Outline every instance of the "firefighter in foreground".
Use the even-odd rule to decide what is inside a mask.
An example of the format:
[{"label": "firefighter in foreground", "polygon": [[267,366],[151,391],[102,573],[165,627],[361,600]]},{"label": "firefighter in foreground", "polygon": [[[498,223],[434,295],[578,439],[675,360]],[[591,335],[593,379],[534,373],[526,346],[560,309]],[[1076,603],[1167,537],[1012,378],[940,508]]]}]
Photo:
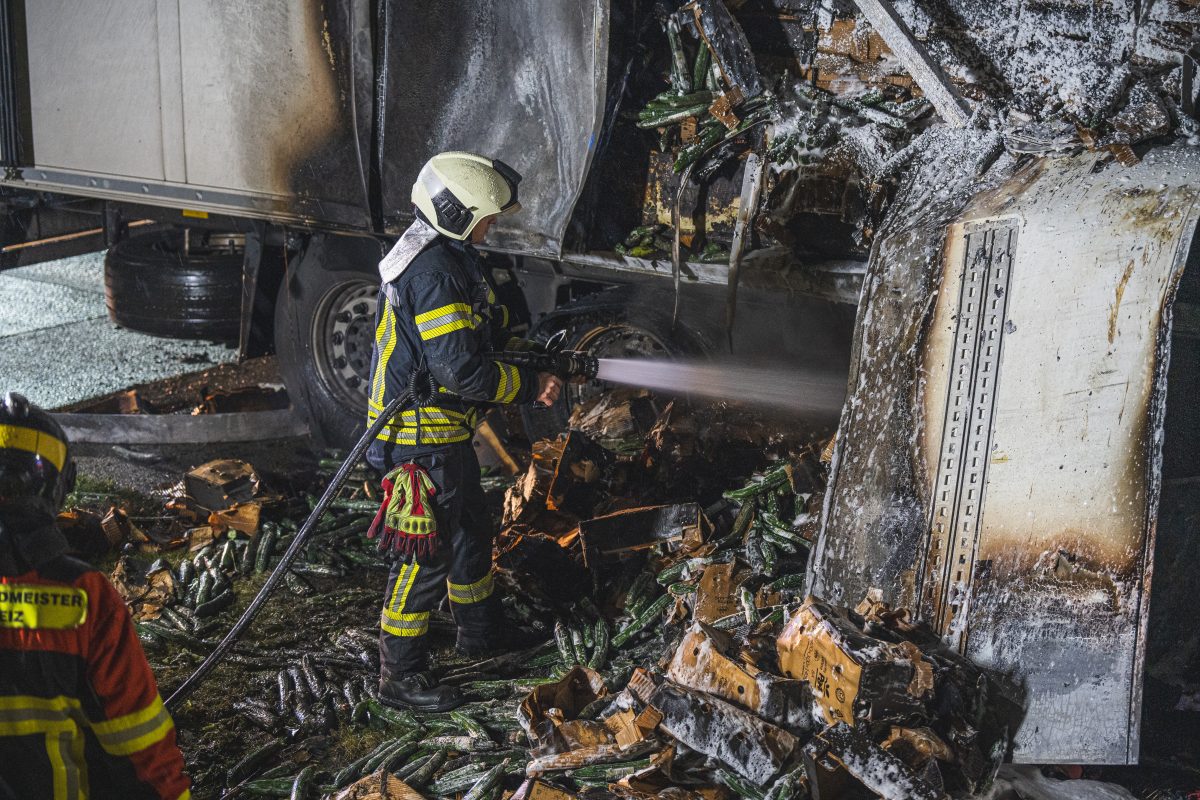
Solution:
[{"label": "firefighter in foreground", "polygon": [[493,592],[492,563],[493,531],[480,483],[480,469],[471,441],[479,415],[488,404],[555,403],[563,383],[554,375],[497,361],[488,356],[495,351],[529,349],[535,345],[510,335],[510,311],[499,303],[472,244],[481,244],[496,216],[518,211],[517,188],[521,177],[503,162],[467,153],[447,152],[433,157],[422,169],[412,190],[415,221],[379,265],[381,280],[369,402],[369,425],[392,398],[414,387],[426,387],[422,403],[391,420],[367,450],[367,461],[384,474],[384,501],[369,534],[380,537],[380,551],[394,556],[381,617],[381,699],[396,707],[446,711],[465,701],[458,688],[438,684],[428,669],[430,612],[448,595],[457,630],[457,647],[465,656],[480,657],[510,649],[516,644]]},{"label": "firefighter in foreground", "polygon": [[75,470],[64,434],[52,417],[12,392],[0,400],[0,798],[73,800],[84,797],[187,799],[190,795],[173,723],[164,705],[123,601],[103,574],[66,554],[67,544],[54,519],[73,483]]}]

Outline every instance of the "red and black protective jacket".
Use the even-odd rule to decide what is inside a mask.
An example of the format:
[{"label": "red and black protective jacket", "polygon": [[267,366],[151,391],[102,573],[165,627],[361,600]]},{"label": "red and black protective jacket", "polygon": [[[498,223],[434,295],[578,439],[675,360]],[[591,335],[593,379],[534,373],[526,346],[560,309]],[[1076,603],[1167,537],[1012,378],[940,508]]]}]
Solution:
[{"label": "red and black protective jacket", "polygon": [[188,798],[190,793],[172,719],[166,710],[123,601],[106,577],[83,562],[62,555],[23,575],[0,575],[0,798],[72,800],[76,798]]}]

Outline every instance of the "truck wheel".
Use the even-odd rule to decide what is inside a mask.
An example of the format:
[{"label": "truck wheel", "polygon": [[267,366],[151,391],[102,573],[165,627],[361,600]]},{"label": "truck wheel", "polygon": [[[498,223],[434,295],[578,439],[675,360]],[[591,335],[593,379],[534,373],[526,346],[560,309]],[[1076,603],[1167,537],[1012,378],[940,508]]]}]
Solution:
[{"label": "truck wheel", "polygon": [[313,437],[326,446],[348,447],[360,436],[365,424],[379,280],[374,270],[380,254],[373,240],[340,242],[335,245],[324,239],[314,239],[280,288],[275,317],[275,345],[280,368],[293,403],[307,415]]},{"label": "truck wheel", "polygon": [[[635,305],[631,307],[611,306],[573,311],[569,306],[539,322],[531,333],[532,338],[543,341],[560,330],[566,330],[566,348],[586,351],[599,358],[667,358],[701,353],[703,349],[684,331],[671,332],[670,319],[647,308]],[[531,442],[554,437],[567,430],[570,414],[575,407],[606,392],[610,386],[599,379],[583,384],[569,384],[553,407],[544,410],[525,405],[521,411],[526,434]]]},{"label": "truck wheel", "polygon": [[222,247],[194,237],[186,249],[183,230],[169,229],[140,235],[120,241],[110,248],[105,258],[105,283],[106,305],[110,319],[121,327],[161,337],[236,342],[239,335],[242,286],[243,248],[227,244]]}]

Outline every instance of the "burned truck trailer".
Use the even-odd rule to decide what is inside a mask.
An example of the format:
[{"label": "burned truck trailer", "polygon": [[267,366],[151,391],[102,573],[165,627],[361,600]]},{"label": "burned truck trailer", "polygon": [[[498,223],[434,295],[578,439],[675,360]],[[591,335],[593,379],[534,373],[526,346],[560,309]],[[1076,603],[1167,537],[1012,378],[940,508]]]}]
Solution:
[{"label": "burned truck trailer", "polygon": [[[411,220],[410,186],[422,162],[438,150],[465,149],[500,156],[523,174],[522,214],[502,218],[488,241],[500,298],[545,335],[569,326],[574,339],[608,354],[707,352],[718,338],[706,288],[721,289],[728,264],[689,262],[684,268],[685,300],[678,326],[656,298],[670,287],[666,259],[625,256],[585,235],[602,197],[618,191],[609,181],[613,127],[628,108],[610,71],[629,68],[630,49],[661,33],[652,15],[635,8],[612,12],[608,3],[464,2],[421,8],[398,2],[181,3],[140,0],[104,5],[17,1],[4,4],[3,200],[7,213],[2,264],[11,266],[109,246],[107,300],[116,322],[151,332],[237,340],[245,354],[276,348],[293,401],[309,416],[312,431],[330,441],[347,441],[363,424],[375,309],[376,263]],[[821,342],[812,352],[844,374],[862,253],[821,261],[833,301],[812,299],[807,271],[786,277],[774,270],[772,290],[755,296],[755,257],[749,258],[743,302],[798,328],[788,340]],[[644,153],[620,186],[622,238],[639,222],[649,171]],[[751,349],[772,341],[766,331],[747,328],[739,344]],[[736,177],[726,176],[723,214],[737,207]],[[583,310],[569,321],[553,312],[564,306]],[[206,258],[226,267],[223,280],[202,262]],[[552,415],[559,426],[567,416],[561,407]]]},{"label": "burned truck trailer", "polygon": [[[1030,715],[1015,737],[1019,761],[1136,762],[1143,662],[1155,649],[1148,588],[1156,542],[1168,572],[1184,559],[1200,417],[1174,398],[1196,383],[1196,201],[1195,53],[1188,53],[1200,10],[1180,4],[1112,4],[1085,14],[1070,3],[950,1],[951,11],[886,0],[827,5],[801,0],[592,3],[496,0],[419,5],[387,0],[240,3],[131,0],[98,8],[54,0],[3,4],[0,153],[6,222],[0,266],[108,246],[109,306],[118,321],[160,310],[237,341],[245,354],[275,348],[294,402],[326,440],[344,441],[362,427],[374,323],[377,261],[410,220],[408,193],[419,166],[435,151],[463,148],[499,156],[523,173],[523,214],[501,218],[488,248],[498,294],[541,336],[564,328],[574,343],[602,355],[778,355],[851,378],[809,584],[832,602],[852,604],[873,588],[928,622],[963,653],[1015,680]],[[233,273],[218,294],[183,291],[206,257]],[[565,425],[568,403],[529,423],[535,436]],[[1171,524],[1158,526],[1160,495]]]}]

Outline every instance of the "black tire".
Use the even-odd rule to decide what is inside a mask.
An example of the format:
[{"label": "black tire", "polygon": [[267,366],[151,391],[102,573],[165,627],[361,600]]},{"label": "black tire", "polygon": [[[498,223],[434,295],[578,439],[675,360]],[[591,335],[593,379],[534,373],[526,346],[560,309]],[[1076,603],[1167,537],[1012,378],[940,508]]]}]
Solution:
[{"label": "black tire", "polygon": [[[363,432],[366,415],[366,396],[374,334],[376,301],[379,279],[375,269],[380,256],[378,245],[371,240],[331,240],[315,237],[280,287],[275,316],[275,343],[279,366],[293,403],[308,418],[311,433],[321,445],[344,448],[350,446]],[[349,319],[337,320],[342,313],[349,314]],[[346,362],[338,367],[339,357]]]},{"label": "black tire", "polygon": [[119,242],[110,248],[105,259],[105,283],[106,305],[110,319],[121,327],[161,337],[236,343],[239,336],[244,253],[223,251],[209,252],[196,248],[184,253],[184,233],[180,230],[163,230],[139,235]]},{"label": "black tire", "polygon": [[[671,306],[636,301],[632,290],[627,286],[583,298],[577,303],[565,306],[546,316],[532,329],[530,337],[543,342],[559,331],[566,330],[564,348],[581,349],[599,356],[629,355],[669,357],[700,355],[707,351],[700,336],[681,327],[672,330],[670,312],[660,310]],[[583,387],[568,385],[554,406],[547,409],[523,406],[521,412],[526,434],[531,442],[556,437],[567,429],[572,408],[584,391],[603,391],[604,383],[595,381]],[[612,352],[611,347],[622,348],[622,342],[628,342],[626,353]]]}]

